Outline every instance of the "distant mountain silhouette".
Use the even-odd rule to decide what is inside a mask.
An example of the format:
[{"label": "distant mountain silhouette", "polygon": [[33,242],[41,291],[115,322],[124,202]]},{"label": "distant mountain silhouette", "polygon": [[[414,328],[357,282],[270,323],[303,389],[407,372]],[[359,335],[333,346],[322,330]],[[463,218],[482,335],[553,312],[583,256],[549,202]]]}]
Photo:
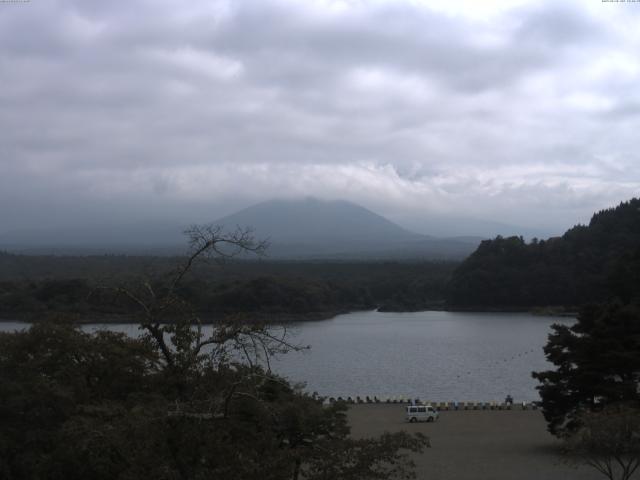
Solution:
[{"label": "distant mountain silhouette", "polygon": [[255,205],[223,218],[215,222],[229,228],[236,226],[252,226],[256,238],[269,240],[272,244],[268,252],[269,256],[295,258],[306,257],[327,258],[356,257],[369,258],[373,257],[396,258],[421,257],[430,258],[461,258],[469,254],[482,239],[471,237],[444,239],[422,235],[412,232],[361,206],[347,201],[325,201],[314,198],[306,198],[299,200],[272,200]]},{"label": "distant mountain silhouette", "polygon": [[[247,208],[213,222],[232,230],[236,227],[253,227],[255,238],[269,240],[271,245],[267,253],[270,258],[281,259],[405,259],[414,258],[437,259],[461,259],[470,254],[483,238],[476,237],[437,238],[412,232],[361,206],[343,200],[327,201],[310,198],[291,200],[271,200]],[[185,239],[182,233],[187,226],[168,223],[139,222],[126,224],[97,224],[85,227],[36,229],[10,232],[0,236],[0,249],[29,254],[94,254],[111,253],[153,255],[182,254],[185,250]]]},{"label": "distant mountain silhouette", "polygon": [[309,197],[301,200],[272,200],[257,204],[218,220],[216,223],[228,226],[239,225],[252,225],[257,236],[262,237],[266,236],[275,241],[298,241],[320,243],[327,241],[369,241],[374,237],[379,241],[405,239],[412,240],[422,236],[404,229],[381,216],[365,208],[350,202],[340,200],[332,201],[324,201]]}]

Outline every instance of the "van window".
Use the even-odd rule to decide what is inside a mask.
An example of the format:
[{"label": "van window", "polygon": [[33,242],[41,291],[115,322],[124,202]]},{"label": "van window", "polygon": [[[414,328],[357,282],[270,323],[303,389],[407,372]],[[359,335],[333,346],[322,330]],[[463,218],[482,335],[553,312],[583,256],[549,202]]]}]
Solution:
[{"label": "van window", "polygon": [[417,411],[420,413],[425,413],[426,411],[426,407],[418,407]]},{"label": "van window", "polygon": [[415,407],[410,407],[409,409],[409,413],[415,413],[419,410]]}]

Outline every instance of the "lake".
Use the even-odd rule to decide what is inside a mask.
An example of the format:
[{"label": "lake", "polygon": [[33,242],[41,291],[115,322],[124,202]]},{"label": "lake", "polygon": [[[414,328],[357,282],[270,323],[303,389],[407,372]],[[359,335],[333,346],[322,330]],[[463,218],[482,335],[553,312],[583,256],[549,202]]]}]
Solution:
[{"label": "lake", "polygon": [[[539,399],[530,371],[549,369],[542,350],[552,323],[572,324],[575,320],[568,318],[536,316],[524,313],[493,313],[429,311],[406,313],[387,313],[368,311],[340,315],[328,320],[293,324],[289,328],[294,343],[311,346],[311,350],[284,354],[272,362],[272,369],[295,382],[306,381],[308,390],[331,396],[410,396],[432,401],[501,401],[509,393],[518,401],[530,401]],[[88,330],[107,328],[135,335],[139,332],[136,325],[105,325],[95,324],[82,327]],[[0,324],[0,331],[24,328],[25,324],[6,322]]]}]

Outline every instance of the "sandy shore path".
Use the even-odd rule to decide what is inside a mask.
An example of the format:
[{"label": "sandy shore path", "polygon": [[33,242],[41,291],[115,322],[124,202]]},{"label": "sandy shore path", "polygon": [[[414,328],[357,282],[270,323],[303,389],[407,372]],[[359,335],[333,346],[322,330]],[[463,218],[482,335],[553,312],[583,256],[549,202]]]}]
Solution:
[{"label": "sandy shore path", "polygon": [[479,410],[441,412],[439,420],[434,423],[409,424],[404,421],[404,405],[364,404],[351,406],[348,415],[354,437],[378,435],[386,431],[419,431],[430,437],[432,448],[415,457],[419,479],[430,480],[517,480],[575,479],[586,480],[605,478],[589,467],[574,467],[564,464],[557,454],[558,441],[546,431],[546,425],[540,411],[522,410],[501,411]]}]

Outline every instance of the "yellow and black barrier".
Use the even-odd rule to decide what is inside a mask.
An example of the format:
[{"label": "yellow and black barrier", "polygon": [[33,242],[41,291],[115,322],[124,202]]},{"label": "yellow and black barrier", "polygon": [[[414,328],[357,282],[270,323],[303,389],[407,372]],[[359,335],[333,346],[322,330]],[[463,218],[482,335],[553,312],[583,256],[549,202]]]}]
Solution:
[{"label": "yellow and black barrier", "polygon": [[483,410],[537,410],[539,407],[539,401],[502,402],[492,401],[441,401],[437,402],[433,401],[424,401],[417,398],[413,398],[403,396],[352,395],[354,396],[318,397],[323,403],[328,404],[339,402],[343,402],[349,404],[386,404],[409,405],[430,405],[439,411]]}]

